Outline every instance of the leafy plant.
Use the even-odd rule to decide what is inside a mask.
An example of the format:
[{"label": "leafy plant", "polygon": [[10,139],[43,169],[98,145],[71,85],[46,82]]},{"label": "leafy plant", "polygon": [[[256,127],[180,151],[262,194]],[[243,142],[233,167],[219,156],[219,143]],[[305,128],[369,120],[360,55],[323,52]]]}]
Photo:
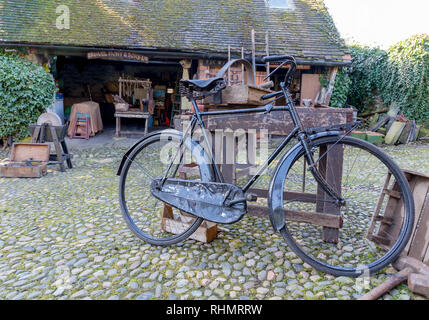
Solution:
[{"label": "leafy plant", "polygon": [[355,46],[351,46],[350,51],[353,58],[349,74],[351,81],[349,96],[349,103],[357,108],[361,112],[369,111],[374,104],[374,98],[378,91],[384,86],[383,81],[386,66],[388,63],[388,56],[386,52],[378,48],[374,48]]},{"label": "leafy plant", "polygon": [[336,76],[333,93],[330,102],[330,106],[333,107],[337,108],[341,108],[345,107],[346,103],[347,102],[351,84],[351,80],[346,69],[340,69]]},{"label": "leafy plant", "polygon": [[[334,89],[331,97],[330,104],[331,107],[339,108],[343,108],[347,101],[350,88],[351,81],[348,72],[345,68],[341,68],[337,73],[335,78]],[[319,81],[322,88],[328,89],[330,82],[330,80],[327,72],[325,71],[319,75]]]},{"label": "leafy plant", "polygon": [[28,135],[28,125],[37,121],[37,118],[52,104],[55,91],[55,85],[53,77],[40,66],[32,64],[29,60],[21,57],[15,53],[6,53],[0,51],[0,139],[5,139],[11,136],[17,138],[21,138]]},{"label": "leafy plant", "polygon": [[387,51],[376,48],[353,46],[349,47],[353,58],[352,65],[349,74],[351,79],[351,83],[348,101],[360,111],[365,112],[373,107],[375,95],[379,95],[385,105],[390,106],[395,103],[400,106],[406,117],[422,122],[429,119],[429,35],[422,34],[411,37],[394,45]]}]

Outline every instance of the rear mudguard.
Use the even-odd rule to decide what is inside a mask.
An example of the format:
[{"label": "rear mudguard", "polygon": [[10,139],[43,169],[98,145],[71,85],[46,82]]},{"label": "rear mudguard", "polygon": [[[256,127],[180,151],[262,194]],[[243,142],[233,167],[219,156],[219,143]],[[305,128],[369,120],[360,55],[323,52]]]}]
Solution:
[{"label": "rear mudguard", "polygon": [[[184,143],[189,150],[191,150],[193,157],[199,166],[201,176],[201,180],[207,182],[211,181],[215,181],[215,177],[213,167],[210,159],[208,155],[205,151],[200,144],[188,137]],[[133,151],[142,143],[146,140],[151,138],[154,136],[159,134],[175,136],[180,139],[182,138],[183,134],[179,131],[172,129],[166,129],[164,130],[156,131],[146,135],[138,141],[127,151],[123,157],[117,172],[117,175],[120,176],[126,161]]]},{"label": "rear mudguard", "polygon": [[[283,209],[283,195],[285,180],[293,164],[297,159],[297,158],[303,151],[303,146],[299,142],[286,154],[283,157],[278,164],[272,177],[270,183],[268,195],[269,211],[270,220],[273,227],[278,233],[285,225],[285,215]],[[313,140],[329,136],[339,136],[341,132],[335,131],[331,131],[329,132],[323,132],[310,136],[309,139]]]}]

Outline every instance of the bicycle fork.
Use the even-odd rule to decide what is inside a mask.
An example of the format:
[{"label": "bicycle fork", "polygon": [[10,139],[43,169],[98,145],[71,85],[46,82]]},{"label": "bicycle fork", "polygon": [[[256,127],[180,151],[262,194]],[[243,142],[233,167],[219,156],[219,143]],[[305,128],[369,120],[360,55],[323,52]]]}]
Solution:
[{"label": "bicycle fork", "polygon": [[298,135],[298,139],[302,145],[304,149],[308,166],[309,169],[316,180],[321,186],[324,191],[334,200],[336,205],[340,207],[345,205],[345,200],[330,186],[326,180],[320,173],[313,158],[310,148],[309,149],[308,137],[303,128],[302,124],[294,106],[293,101],[290,94],[287,90],[287,88],[284,82],[282,82],[281,87],[285,97],[287,103],[290,107],[289,109],[291,117],[295,125],[299,128]]},{"label": "bicycle fork", "polygon": [[[335,204],[339,207],[346,205],[345,199],[335,190],[332,188],[317,168],[316,162],[314,160],[313,155],[310,149],[306,133],[299,133],[298,138],[304,148],[306,159],[308,165],[308,169],[321,187],[334,201]],[[324,154],[323,157],[327,157],[327,154]]]}]

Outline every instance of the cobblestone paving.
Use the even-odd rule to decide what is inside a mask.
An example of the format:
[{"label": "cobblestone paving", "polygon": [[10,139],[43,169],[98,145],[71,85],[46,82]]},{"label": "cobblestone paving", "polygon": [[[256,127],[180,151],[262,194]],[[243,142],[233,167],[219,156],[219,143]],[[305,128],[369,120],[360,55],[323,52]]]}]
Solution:
[{"label": "cobblestone paving", "polygon": [[[141,242],[131,233],[122,219],[118,202],[118,178],[115,173],[126,146],[117,145],[109,147],[73,150],[75,169],[62,173],[54,166],[46,177],[34,180],[16,179],[0,179],[0,299],[189,299],[354,299],[362,294],[355,287],[355,279],[343,277],[338,278],[318,272],[300,260],[286,245],[280,236],[274,233],[268,219],[247,217],[237,224],[227,227],[230,231],[221,233],[218,239],[210,244],[202,244],[192,240],[170,247],[154,247]],[[414,145],[384,148],[404,167],[429,174],[429,145]],[[402,285],[383,298],[388,299],[422,299],[409,291],[406,285]],[[378,285],[394,272],[393,268],[388,268],[371,279],[371,287]],[[2,152],[0,160],[8,155]]]}]

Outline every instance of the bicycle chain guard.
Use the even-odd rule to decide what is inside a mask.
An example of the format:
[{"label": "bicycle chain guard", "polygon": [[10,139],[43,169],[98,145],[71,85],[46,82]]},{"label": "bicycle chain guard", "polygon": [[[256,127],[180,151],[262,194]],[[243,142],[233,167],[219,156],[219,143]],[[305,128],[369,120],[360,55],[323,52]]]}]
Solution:
[{"label": "bicycle chain guard", "polygon": [[247,201],[243,191],[238,187],[231,184],[174,179],[166,179],[161,187],[161,179],[154,179],[151,184],[151,193],[158,199],[173,207],[190,214],[212,222],[223,224],[231,224],[240,220],[247,212]]}]

